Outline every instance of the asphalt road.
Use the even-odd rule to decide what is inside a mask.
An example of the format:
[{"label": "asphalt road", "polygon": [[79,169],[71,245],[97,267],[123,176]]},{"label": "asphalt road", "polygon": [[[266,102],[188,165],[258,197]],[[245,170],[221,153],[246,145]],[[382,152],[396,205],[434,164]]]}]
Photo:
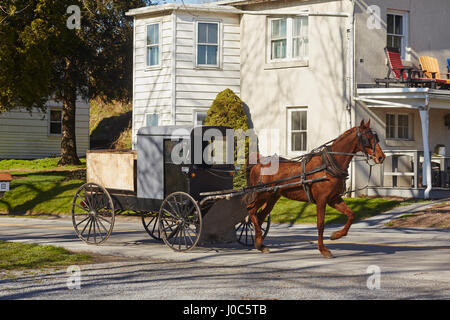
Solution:
[{"label": "asphalt road", "polygon": [[[0,240],[27,242],[63,246],[71,250],[88,252],[119,257],[116,261],[92,265],[80,265],[79,274],[69,274],[66,269],[61,269],[0,273],[0,299],[196,299],[200,300],[213,299],[450,299],[450,230],[412,229],[397,230],[381,228],[383,222],[394,215],[412,211],[407,208],[356,224],[351,228],[348,236],[336,241],[326,240],[326,246],[334,253],[335,259],[323,259],[316,247],[317,232],[314,226],[301,226],[273,225],[265,242],[272,250],[268,255],[234,244],[201,246],[187,253],[173,252],[163,244],[150,238],[144,231],[139,219],[131,220],[118,220],[112,235],[103,246],[86,245],[77,239],[69,219],[4,218],[0,218]],[[330,235],[337,227],[326,228],[326,235]]]}]

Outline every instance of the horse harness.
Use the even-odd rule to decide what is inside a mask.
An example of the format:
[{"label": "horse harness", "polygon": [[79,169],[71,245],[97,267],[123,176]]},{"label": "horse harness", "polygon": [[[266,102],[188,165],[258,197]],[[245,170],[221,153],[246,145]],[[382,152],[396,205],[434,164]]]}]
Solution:
[{"label": "horse harness", "polygon": [[[302,172],[299,176],[303,181],[307,180],[307,176],[319,172],[324,171],[334,177],[343,179],[343,186],[341,195],[345,193],[345,181],[349,175],[347,170],[342,170],[337,163],[333,154],[359,156],[355,153],[337,152],[331,151],[329,144],[335,141],[337,139],[334,139],[316,148],[312,152],[294,159],[302,164]],[[370,132],[374,138],[374,142],[371,145],[369,138],[361,132],[358,127],[357,138],[358,136],[358,142],[361,146],[366,158],[367,162],[369,158],[369,154],[364,150],[371,147],[373,155],[375,151],[375,148],[379,141],[377,133],[371,130]],[[306,165],[314,155],[321,155],[322,163],[319,167],[315,168],[310,171],[306,172]],[[303,183],[302,185],[308,199],[308,202],[315,203],[311,190],[311,184]],[[372,171],[370,170],[369,180]]]}]

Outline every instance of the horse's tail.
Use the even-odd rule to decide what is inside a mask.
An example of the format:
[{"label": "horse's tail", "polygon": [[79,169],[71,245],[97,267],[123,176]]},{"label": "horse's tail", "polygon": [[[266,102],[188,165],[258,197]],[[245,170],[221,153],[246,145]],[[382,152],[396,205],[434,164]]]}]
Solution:
[{"label": "horse's tail", "polygon": [[256,152],[252,153],[250,153],[246,160],[246,176],[247,186],[249,186],[251,185],[250,178],[250,174],[251,170],[254,166],[254,165],[258,163],[260,158],[260,154]]}]

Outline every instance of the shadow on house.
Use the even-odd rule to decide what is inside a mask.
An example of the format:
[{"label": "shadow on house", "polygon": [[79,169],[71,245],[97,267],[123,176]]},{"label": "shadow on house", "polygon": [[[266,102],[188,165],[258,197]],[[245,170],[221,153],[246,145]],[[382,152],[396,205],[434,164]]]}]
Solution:
[{"label": "shadow on house", "polygon": [[132,125],[132,110],[127,112],[119,115],[106,118],[102,119],[95,129],[93,131],[90,136],[90,143],[91,149],[115,149],[117,145],[117,141],[122,134],[126,131],[131,129]]}]

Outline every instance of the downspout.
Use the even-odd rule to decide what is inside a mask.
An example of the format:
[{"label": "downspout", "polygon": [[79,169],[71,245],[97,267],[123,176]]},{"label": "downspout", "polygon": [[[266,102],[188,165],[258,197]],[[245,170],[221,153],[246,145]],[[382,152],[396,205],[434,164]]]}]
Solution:
[{"label": "downspout", "polygon": [[[355,24],[354,25],[355,17],[355,0],[351,0],[351,12],[348,18],[349,19],[348,46],[348,62],[347,60],[348,68],[348,76],[349,78],[347,82],[347,100],[346,115],[348,124],[348,128],[353,128],[352,113],[352,108],[355,108],[354,104],[355,80],[354,55],[355,57],[355,34],[354,30]],[[355,162],[351,161],[350,190],[355,190],[356,183],[355,166]],[[352,197],[355,194],[353,193],[349,195]]]},{"label": "downspout", "polygon": [[172,125],[176,125],[176,69],[176,50],[177,32],[176,27],[177,29],[177,14],[176,10],[173,10],[172,15],[172,44],[171,61],[172,59],[171,68],[171,104],[172,106],[171,111],[172,121]]},{"label": "downspout", "polygon": [[355,77],[354,59],[355,53],[354,24],[355,0],[351,0],[352,4],[351,12],[348,18],[349,22],[348,23],[348,52],[347,56],[348,56],[347,66],[348,70],[347,89],[347,113],[348,129],[353,128],[352,121],[352,110],[355,85],[354,81]]},{"label": "downspout", "polygon": [[429,96],[427,92],[425,99],[425,106],[420,108],[419,110],[421,121],[424,152],[423,178],[423,184],[428,185],[424,193],[424,198],[429,200],[432,187],[431,164],[429,142]]}]

